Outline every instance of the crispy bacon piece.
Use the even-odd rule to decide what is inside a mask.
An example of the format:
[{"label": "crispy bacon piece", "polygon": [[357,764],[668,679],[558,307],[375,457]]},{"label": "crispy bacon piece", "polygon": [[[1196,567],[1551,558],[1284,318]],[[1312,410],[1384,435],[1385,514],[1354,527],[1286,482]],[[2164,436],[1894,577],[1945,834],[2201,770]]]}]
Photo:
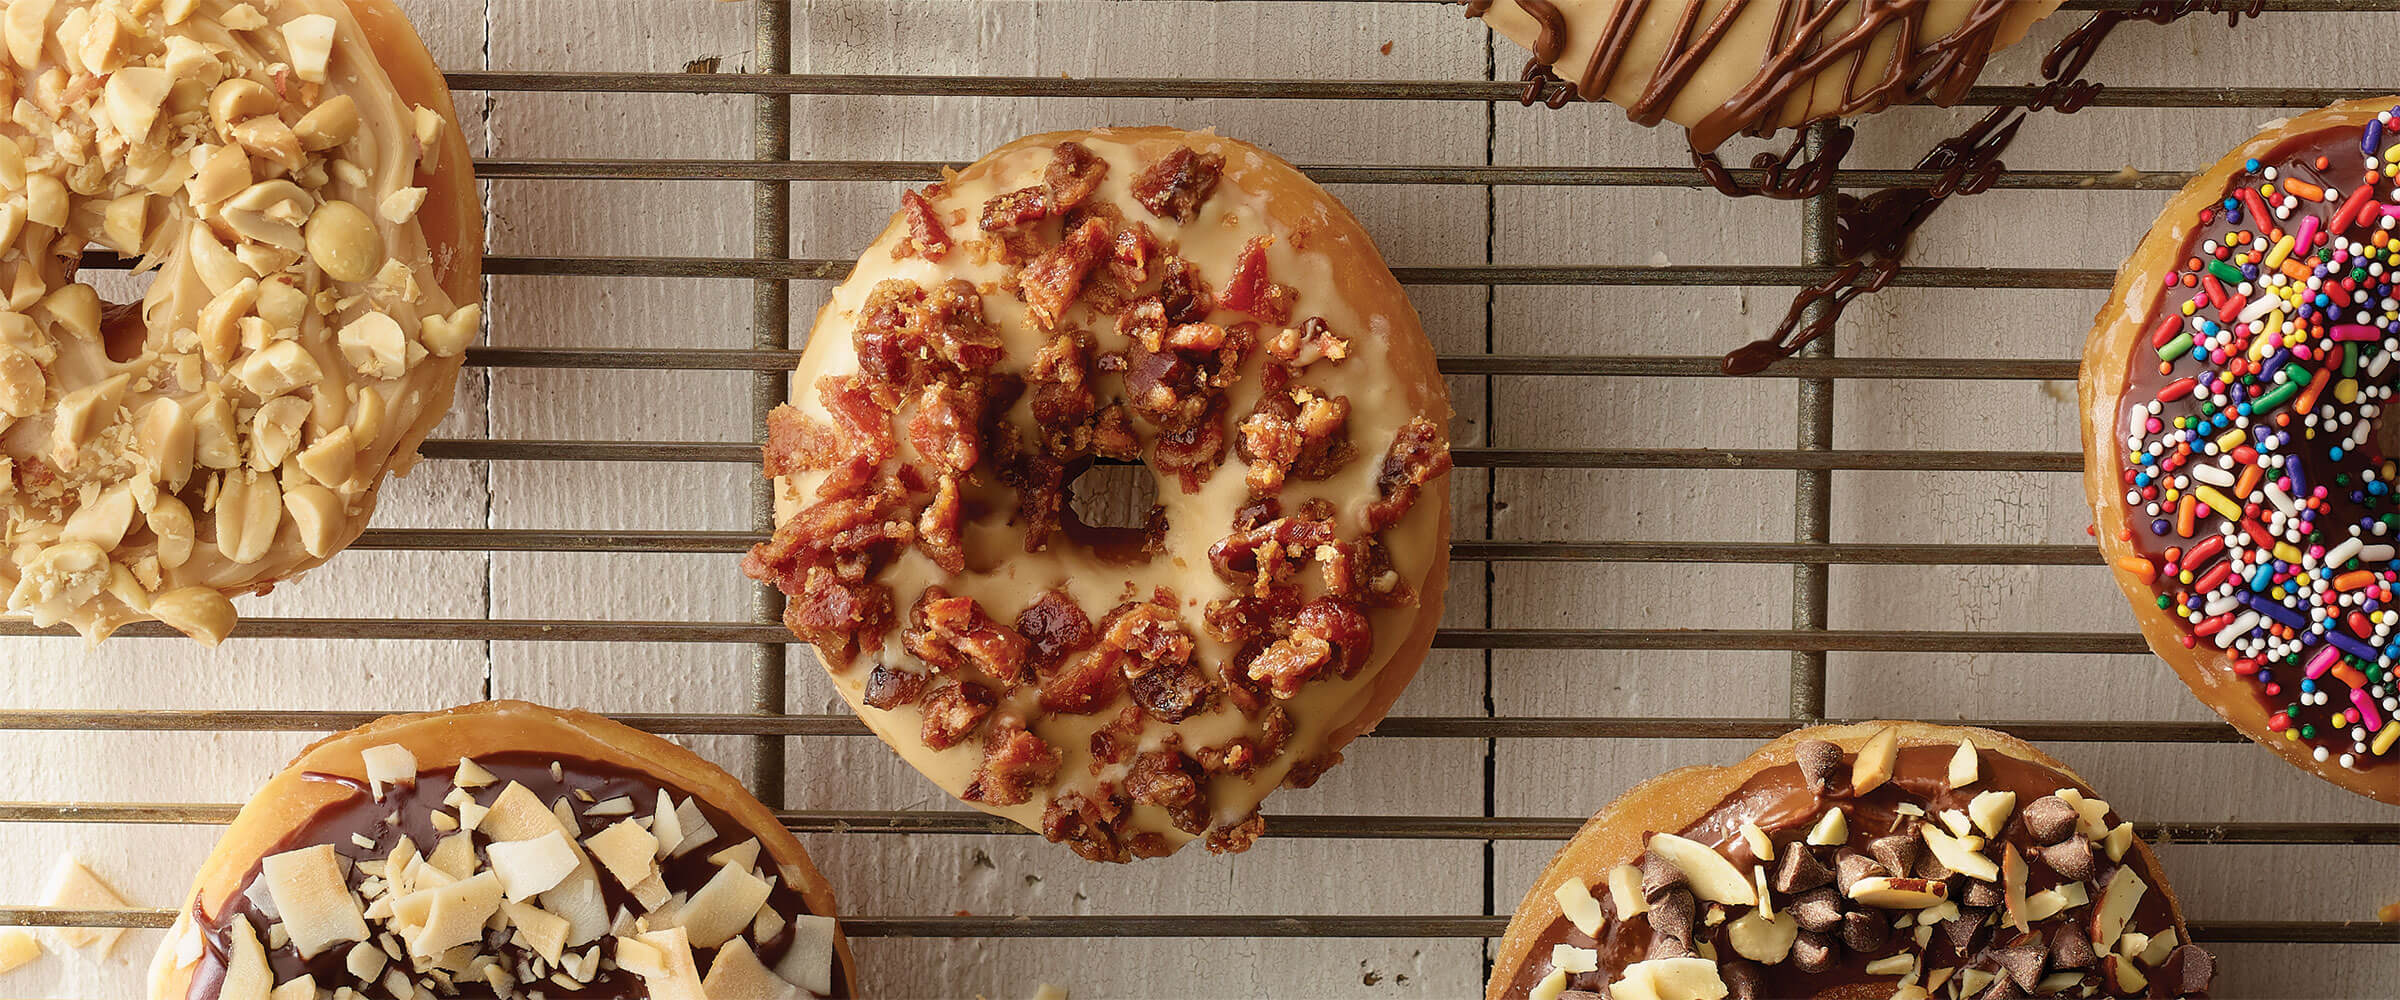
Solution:
[{"label": "crispy bacon piece", "polygon": [[1307,387],[1263,397],[1258,408],[1242,423],[1237,452],[1249,466],[1246,479],[1254,495],[1264,496],[1280,492],[1287,478],[1296,477],[1304,481],[1322,480],[1347,463],[1356,453],[1344,432],[1350,408],[1347,396],[1323,397]]},{"label": "crispy bacon piece", "polygon": [[1294,287],[1273,282],[1267,275],[1266,249],[1274,242],[1271,237],[1260,236],[1249,239],[1236,258],[1235,268],[1224,293],[1223,306],[1249,314],[1266,323],[1279,326],[1290,320],[1298,294]]},{"label": "crispy bacon piece", "polygon": [[1335,663],[1338,676],[1344,679],[1354,677],[1373,651],[1372,625],[1366,615],[1354,604],[1331,598],[1318,598],[1302,608],[1294,618],[1295,633],[1318,636],[1331,644],[1337,654]]},{"label": "crispy bacon piece", "polygon": [[1044,592],[1018,616],[1014,624],[1015,629],[1029,644],[1027,662],[1037,673],[1046,674],[1057,667],[1069,653],[1090,648],[1100,638],[1091,621],[1075,600],[1061,590],[1053,589]]},{"label": "crispy bacon piece", "polygon": [[1216,309],[1216,299],[1194,264],[1178,256],[1168,255],[1162,263],[1163,275],[1158,295],[1163,307],[1166,319],[1175,323],[1203,322]]},{"label": "crispy bacon piece", "polygon": [[809,568],[797,590],[789,590],[783,622],[797,637],[818,647],[835,671],[846,671],[860,650],[858,636],[879,634],[890,625],[892,598],[889,588],[878,583],[845,581],[828,568]]},{"label": "crispy bacon piece", "polygon": [[1043,330],[1057,330],[1068,310],[1080,296],[1089,272],[1107,251],[1109,240],[1107,223],[1095,219],[1084,222],[1055,245],[1028,264],[1019,273],[1021,292],[1027,304],[1029,317]]},{"label": "crispy bacon piece", "polygon": [[1300,563],[1322,546],[1336,539],[1336,526],[1330,512],[1310,508],[1292,517],[1280,517],[1253,528],[1236,530],[1211,546],[1209,556],[1212,567],[1223,580],[1252,583],[1251,595],[1266,598],[1289,587]]},{"label": "crispy bacon piece", "polygon": [[1333,334],[1328,324],[1320,317],[1312,317],[1297,328],[1285,328],[1267,342],[1265,348],[1272,357],[1293,367],[1304,368],[1318,360],[1328,360],[1337,364],[1349,357],[1350,341]]},{"label": "crispy bacon piece", "polygon": [[1006,236],[1021,228],[1047,218],[1053,214],[1048,192],[1044,187],[1032,186],[1005,193],[989,199],[981,209],[980,227],[985,234],[992,236]]},{"label": "crispy bacon piece", "polygon": [[1194,492],[1222,460],[1227,444],[1225,391],[1240,375],[1242,361],[1254,344],[1255,330],[1247,324],[1226,328],[1200,323],[1168,324],[1169,314],[1163,303],[1146,300],[1130,307],[1119,317],[1119,331],[1129,342],[1121,360],[1130,411],[1162,431],[1153,446],[1153,460],[1159,469],[1178,474],[1187,493]]},{"label": "crispy bacon piece", "polygon": [[1136,702],[1153,716],[1167,723],[1178,722],[1199,710],[1208,695],[1208,684],[1194,658],[1194,640],[1170,606],[1136,604],[1118,608],[1104,624],[1100,651],[1096,656],[1122,673]]},{"label": "crispy bacon piece", "polygon": [[1096,776],[1105,766],[1125,763],[1138,748],[1143,724],[1140,706],[1126,705],[1110,724],[1094,731],[1089,738],[1090,768]]},{"label": "crispy bacon piece", "polygon": [[1266,684],[1275,697],[1286,700],[1297,695],[1305,684],[1331,669],[1344,679],[1354,676],[1372,650],[1372,633],[1369,621],[1356,607],[1326,597],[1310,603],[1294,617],[1293,630],[1287,637],[1272,644],[1247,666],[1245,673],[1252,680]]},{"label": "crispy bacon piece", "polygon": [[945,474],[939,479],[934,498],[918,516],[916,531],[916,546],[947,573],[962,574],[966,568],[962,534],[963,506],[957,475]]},{"label": "crispy bacon piece", "polygon": [[1000,468],[1000,481],[1016,490],[1019,498],[1016,523],[1024,537],[1024,547],[1026,552],[1039,552],[1045,549],[1050,538],[1059,528],[1065,507],[1065,486],[1064,467],[1059,461],[1044,454],[1030,454]]},{"label": "crispy bacon piece", "polygon": [[1108,171],[1109,164],[1081,143],[1069,141],[1054,147],[1054,158],[1044,174],[1049,202],[1055,212],[1067,212],[1080,206],[1098,186]]},{"label": "crispy bacon piece", "polygon": [[1041,682],[1039,702],[1043,708],[1055,712],[1078,715],[1097,712],[1113,704],[1124,690],[1126,682],[1116,663],[1105,655],[1091,654],[1070,659],[1064,666],[1045,676]]},{"label": "crispy bacon piece", "polygon": [[1153,215],[1183,223],[1191,222],[1218,183],[1225,160],[1220,154],[1198,154],[1188,148],[1178,147],[1154,163],[1137,178],[1133,185],[1133,194]]},{"label": "crispy bacon piece", "polygon": [[891,279],[878,283],[861,308],[859,322],[853,333],[853,346],[864,375],[873,381],[905,389],[917,384],[919,368],[926,352],[921,331],[913,321],[925,297],[924,288],[906,280]]},{"label": "crispy bacon piece", "polygon": [[1012,629],[993,621],[973,598],[952,595],[940,586],[928,586],[911,611],[911,627],[902,635],[905,649],[939,669],[952,671],[969,664],[993,679],[1012,685],[1022,678],[1028,649],[1027,641]]},{"label": "crispy bacon piece", "polygon": [[982,458],[981,439],[985,402],[978,387],[938,381],[927,386],[918,397],[918,409],[908,425],[911,443],[921,456],[944,472],[958,474],[971,471]]},{"label": "crispy bacon piece", "polygon": [[1415,504],[1423,485],[1447,473],[1452,465],[1449,447],[1440,427],[1424,417],[1414,417],[1396,434],[1378,477],[1379,499],[1369,504],[1366,517],[1369,532],[1379,532],[1399,522]]},{"label": "crispy bacon piece", "polygon": [[1324,671],[1334,658],[1334,649],[1322,637],[1304,632],[1296,632],[1286,638],[1273,643],[1248,665],[1245,672],[1251,680],[1264,683],[1276,698],[1288,699],[1298,694],[1301,687]]},{"label": "crispy bacon piece", "polygon": [[1207,849],[1213,854],[1227,854],[1247,851],[1262,833],[1265,825],[1262,817],[1253,811],[1248,817],[1237,823],[1209,831],[1205,841]]},{"label": "crispy bacon piece", "polygon": [[1112,278],[1128,290],[1139,287],[1150,279],[1153,263],[1161,248],[1154,234],[1147,224],[1138,221],[1116,230],[1107,269]]},{"label": "crispy bacon piece", "polygon": [[1088,861],[1122,863],[1129,859],[1125,848],[1115,840],[1114,829],[1126,805],[1120,797],[1108,796],[1095,800],[1078,792],[1069,792],[1056,796],[1044,810],[1041,828],[1045,838],[1054,843],[1062,843]]},{"label": "crispy bacon piece", "polygon": [[937,689],[925,698],[920,739],[930,750],[941,751],[957,745],[979,725],[995,706],[996,698],[989,690],[972,683],[954,683]]},{"label": "crispy bacon piece", "polygon": [[1048,784],[1055,779],[1061,761],[1056,749],[1014,721],[994,724],[986,734],[983,769],[961,796],[964,800],[1006,806],[1028,802],[1034,787]]},{"label": "crispy bacon piece", "polygon": [[988,323],[981,294],[972,283],[962,279],[954,279],[938,286],[926,295],[919,314],[920,324],[930,347],[939,357],[968,374],[984,373],[997,365],[1004,355],[1004,342]]},{"label": "crispy bacon piece", "polygon": [[907,191],[902,194],[901,214],[907,223],[909,234],[893,249],[893,258],[897,260],[915,256],[931,261],[939,261],[950,251],[952,243],[947,231],[930,202],[919,192]]},{"label": "crispy bacon piece", "polygon": [[1167,747],[1139,754],[1125,780],[1125,790],[1133,802],[1158,807],[1167,812],[1170,820],[1177,828],[1197,835],[1206,829],[1208,813],[1204,792],[1204,775],[1198,766],[1172,744]]},{"label": "crispy bacon piece", "polygon": [[890,456],[892,441],[888,411],[876,399],[870,385],[856,376],[828,376],[818,379],[819,401],[835,420],[831,425],[785,403],[770,411],[762,457],[766,474],[772,477],[790,475],[796,472],[834,470],[862,458],[878,464]]},{"label": "crispy bacon piece", "polygon": [[923,694],[928,675],[876,662],[864,687],[863,701],[871,707],[888,711],[904,705],[914,704]]}]

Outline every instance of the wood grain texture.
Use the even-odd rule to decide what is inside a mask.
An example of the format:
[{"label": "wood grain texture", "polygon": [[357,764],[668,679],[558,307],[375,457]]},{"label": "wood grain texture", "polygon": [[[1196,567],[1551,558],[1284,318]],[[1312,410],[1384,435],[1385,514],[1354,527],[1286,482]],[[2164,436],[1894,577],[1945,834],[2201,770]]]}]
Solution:
[{"label": "wood grain texture", "polygon": [[[1437,3],[1217,0],[799,0],[792,63],[798,72],[1447,80],[1512,76],[1523,55]],[[1095,867],[1033,837],[861,834],[804,837],[851,914],[1506,914],[1555,843],[1268,838],[1246,855]],[[749,705],[748,653],[740,646],[237,641],[212,654],[178,641],[6,641],[4,708],[428,708],[496,694],[605,710],[737,712]],[[966,160],[1024,132],[1115,123],[1219,127],[1303,163],[1682,166],[1681,134],[1631,127],[1614,108],[1534,109],[1469,103],[805,97],[792,99],[795,159]],[[860,939],[867,996],[1008,999],[1056,982],[1081,1000],[1124,997],[1451,998],[1479,992],[1485,943],[1472,939]],[[1791,264],[1801,246],[1797,207],[1678,188],[1337,186],[1394,264]],[[751,594],[728,555],[353,552],[246,613],[740,620]],[[1658,770],[1740,758],[1752,745],[1720,741],[1365,739],[1312,791],[1279,793],[1267,813],[1581,816]],[[1786,712],[1789,653],[1439,650],[1394,715],[1774,717]],[[1789,541],[1792,473],[1465,470],[1453,478],[1461,540]],[[1463,447],[1792,447],[1794,382],[1512,376],[1451,380]],[[453,69],[743,72],[756,64],[751,4],[677,0],[409,0],[436,56]],[[752,469],[743,465],[431,462],[388,492],[378,526],[744,530]],[[1765,332],[1788,301],[1784,288],[1415,287],[1410,292],[1443,354],[1714,354]],[[2203,721],[2210,717],[2149,656],[1831,654],[1828,709],[1835,716]],[[1520,628],[1776,628],[1789,624],[1791,571],[1774,565],[1454,563],[1449,625]],[[748,441],[749,376],[737,373],[469,369],[443,437]],[[487,181],[493,254],[748,256],[751,187],[727,181]],[[0,801],[239,801],[310,734],[57,734],[0,732]],[[502,277],[489,280],[490,342],[509,347],[733,348],[750,345],[750,285],[735,280]],[[2097,567],[1842,567],[1831,573],[1833,627],[2126,632],[2124,607]],[[748,158],[754,98],[513,93],[461,94],[472,146],[496,158]],[[2282,15],[2232,33],[2213,20],[2122,31],[2091,73],[2123,84],[2313,84],[2384,78],[2393,15]],[[2155,821],[2391,821],[2392,813],[2299,777],[2249,745],[2050,744],[2131,816]],[[1835,542],[2083,544],[2085,517],[2068,474],[1846,472],[1835,475]],[[1839,333],[1842,355],[1872,357],[2073,357],[2101,291],[1896,290],[1861,304]],[[2359,920],[2400,894],[2391,848],[2172,846],[2161,854],[2195,920]],[[1846,448],[2073,449],[2072,389],[2040,382],[1837,382],[1837,446]],[[2028,191],[1984,194],[1944,213],[1918,242],[1918,261],[1956,265],[2112,267],[2164,200],[2164,192]],[[33,903],[54,857],[69,849],[145,906],[175,899],[215,832],[210,827],[0,824],[0,904]],[[2009,162],[2020,167],[2186,169],[2210,160],[2276,110],[2100,111],[2033,122]],[[790,738],[787,804],[800,809],[957,808],[870,737]],[[2223,997],[2368,997],[2393,982],[2393,949],[2251,945],[2224,947]],[[808,181],[792,187],[792,253],[846,259],[884,225],[898,184]],[[57,954],[0,981],[1,996],[132,997],[155,932],[128,935],[111,960]],[[1854,163],[1900,167],[1971,113],[1904,108],[1863,126]],[[842,712],[806,649],[792,649],[789,711]],[[2000,58],[1988,81],[2016,82],[2064,22]],[[752,764],[746,740],[702,737],[695,748],[743,775]],[[830,283],[794,282],[791,324],[805,332]],[[2317,79],[2288,78],[2303,54]]]}]

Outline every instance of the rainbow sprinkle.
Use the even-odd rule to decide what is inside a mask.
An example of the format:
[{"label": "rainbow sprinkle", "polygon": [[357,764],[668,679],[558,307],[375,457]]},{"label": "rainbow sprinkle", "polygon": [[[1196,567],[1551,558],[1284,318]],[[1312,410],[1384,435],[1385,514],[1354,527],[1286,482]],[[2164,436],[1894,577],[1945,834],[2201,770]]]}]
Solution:
[{"label": "rainbow sprinkle", "polygon": [[2400,348],[2400,194],[2393,148],[2383,145],[2398,107],[2362,127],[2357,145],[2303,141],[2294,154],[2249,161],[2221,200],[2199,214],[2194,246],[2164,274],[2163,317],[2136,346],[2121,418],[2123,500],[2135,516],[2125,536],[2141,554],[2119,564],[2154,585],[2158,608],[2183,619],[2187,649],[2206,642],[2223,651],[2270,711],[2269,728],[2312,747],[2315,759],[2356,770],[2400,760],[2400,688],[2393,679],[2400,652],[2400,549],[2400,466],[2385,458],[2373,428],[2400,375],[2390,368]]}]

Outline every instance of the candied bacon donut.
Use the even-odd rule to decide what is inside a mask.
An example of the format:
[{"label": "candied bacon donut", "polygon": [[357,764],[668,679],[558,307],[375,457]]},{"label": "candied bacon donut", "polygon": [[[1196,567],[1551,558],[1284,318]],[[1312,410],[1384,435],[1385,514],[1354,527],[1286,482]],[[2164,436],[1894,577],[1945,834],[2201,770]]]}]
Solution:
[{"label": "candied bacon donut", "polygon": [[251,1000],[273,996],[644,996],[666,1000],[856,996],[854,963],[835,919],[834,895],[797,839],[731,775],[680,746],[596,715],[495,700],[440,712],[389,716],[314,744],[259,790],[217,842],[150,969],[150,1000]]},{"label": "candied bacon donut", "polygon": [[[1164,855],[1197,838],[1217,852],[1245,850],[1263,827],[1255,806],[1277,784],[1307,786],[1381,718],[1420,664],[1440,615],[1448,539],[1446,393],[1412,307],[1351,213],[1284,161],[1244,142],[1164,127],[1037,134],[1011,143],[920,193],[914,192],[822,311],[792,383],[791,403],[771,415],[764,469],[776,482],[778,530],[750,554],[744,569],[790,595],[785,623],[815,646],[841,694],[879,736],[950,793],[1101,861]],[[1142,526],[1087,525],[1068,504],[1070,484],[1095,462],[1136,463],[1155,479],[1158,501]]]},{"label": "candied bacon donut", "polygon": [[2063,0],[1837,0],[1800,5],[1778,0],[1468,0],[1467,12],[1532,52],[1525,78],[1555,96],[1614,101],[1643,126],[1670,120],[1689,128],[1692,149],[1707,153],[1738,133],[1765,133],[1818,120],[1869,113],[1925,99],[1944,106],[1962,100],[1992,54],[2021,40],[2032,24],[2056,10]]},{"label": "candied bacon donut", "polygon": [[2192,943],[2176,898],[2149,846],[2066,766],[2019,739],[1986,730],[1895,721],[1799,729],[1727,767],[1686,767],[1642,783],[1601,810],[1560,850],[1517,908],[1496,955],[1486,1000],[1765,1000],[1800,996],[1836,1000],[2002,1000],[2035,996],[2205,998],[2216,968],[2213,956]]},{"label": "candied bacon donut", "polygon": [[[263,591],[320,563],[363,531],[385,471],[404,471],[448,405],[465,346],[479,328],[481,214],[468,153],[441,75],[402,14],[387,0],[17,0],[0,15],[13,113],[0,129],[0,482],[9,551],[0,568],[8,611],[44,627],[64,621],[96,641],[128,622],[156,619],[212,644],[235,625],[229,596]],[[151,283],[138,306],[108,304],[77,270],[92,247],[138,262]]]},{"label": "candied bacon donut", "polygon": [[2126,263],[2086,345],[2080,380],[2086,487],[2099,543],[2151,646],[2204,702],[2249,737],[2305,770],[2383,802],[2400,803],[2400,636],[2397,469],[2380,407],[2392,397],[2400,329],[2393,270],[2399,268],[2400,166],[2391,161],[2396,97],[2348,102],[2280,122],[2234,150],[2179,191]]}]

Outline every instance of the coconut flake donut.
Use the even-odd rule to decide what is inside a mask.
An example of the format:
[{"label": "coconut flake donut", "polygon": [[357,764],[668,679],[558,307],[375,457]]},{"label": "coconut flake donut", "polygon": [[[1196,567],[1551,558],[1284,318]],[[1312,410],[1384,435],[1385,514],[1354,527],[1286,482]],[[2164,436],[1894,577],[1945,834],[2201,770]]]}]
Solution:
[{"label": "coconut flake donut", "polygon": [[[822,311],[765,446],[765,471],[776,480],[778,531],[747,558],[745,570],[790,595],[785,623],[816,648],[839,690],[877,734],[950,793],[1101,861],[1164,855],[1197,838],[1217,852],[1245,850],[1263,827],[1255,806],[1277,784],[1309,785],[1383,715],[1419,666],[1440,616],[1448,537],[1446,393],[1412,307],[1351,213],[1283,160],[1240,141],[1161,127],[1042,134],[1010,143],[924,191],[903,194],[901,210]],[[1140,464],[1155,478],[1158,502],[1142,527],[1087,526],[1066,503],[1071,481],[1098,461]]]},{"label": "coconut flake donut", "polygon": [[2399,478],[2379,412],[2393,392],[2400,323],[2391,268],[2400,264],[2400,243],[2391,238],[2400,200],[2387,154],[2396,97],[2349,102],[2280,122],[2230,153],[2178,192],[2124,266],[2086,346],[2080,379],[2086,486],[2100,544],[2149,644],[2208,705],[2253,740],[2340,786],[2386,802],[2400,803],[2399,607],[2394,607]]},{"label": "coconut flake donut", "polygon": [[2068,768],[2029,744],[1993,731],[1904,722],[1874,722],[1798,730],[1728,767],[1686,767],[1630,789],[1591,819],[1553,859],[1513,916],[1494,963],[1486,1000],[1757,1000],[1798,997],[1849,1000],[2002,1000],[2035,996],[2203,998],[2214,976],[2215,959],[2191,941],[2177,901],[2148,845]]},{"label": "coconut flake donut", "polygon": [[1467,11],[1534,54],[1526,70],[1529,83],[1565,97],[1553,84],[1562,81],[1584,100],[1611,100],[1643,126],[1669,120],[1688,127],[1693,149],[1708,152],[1739,132],[1769,132],[1821,119],[1862,114],[1924,100],[1947,106],[1963,98],[1991,54],[2019,41],[2031,25],[2060,7],[2062,0],[1847,0],[1801,5],[1772,0],[1468,0]]},{"label": "coconut flake donut", "polygon": [[855,997],[854,963],[836,922],[833,894],[797,840],[735,778],[676,744],[587,713],[499,700],[433,713],[387,717],[312,745],[257,792],[213,849],[150,970],[150,1000],[232,1000],[273,996],[645,996],[666,999]]},{"label": "coconut flake donut", "polygon": [[[0,498],[8,502],[7,557],[0,564],[8,611],[44,627],[64,621],[96,641],[128,622],[156,619],[213,644],[235,624],[228,596],[262,591],[324,561],[364,529],[385,470],[404,471],[448,404],[464,348],[479,326],[480,213],[468,154],[443,79],[404,17],[387,0],[17,0],[0,13],[13,112],[0,133],[0,443]],[[107,304],[78,271],[91,247],[137,260],[151,283],[138,306]]]}]

